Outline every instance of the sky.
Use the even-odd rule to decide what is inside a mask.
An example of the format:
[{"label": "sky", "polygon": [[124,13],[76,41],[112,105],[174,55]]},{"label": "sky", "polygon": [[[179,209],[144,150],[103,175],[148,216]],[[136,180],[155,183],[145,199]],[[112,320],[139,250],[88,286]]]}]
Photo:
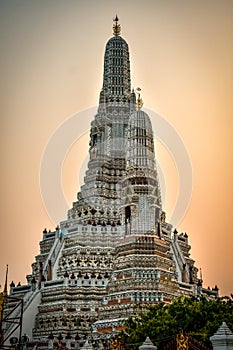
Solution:
[{"label": "sky", "polygon": [[[132,87],[140,86],[145,107],[163,117],[179,137],[188,155],[192,170],[191,201],[177,228],[179,232],[188,232],[191,254],[197,267],[202,269],[204,285],[213,288],[217,283],[221,295],[228,295],[233,292],[233,238],[231,218],[233,203],[233,163],[233,113],[233,2],[229,0],[147,0],[143,1],[81,0],[0,0],[0,59],[1,81],[0,86],[1,136],[0,140],[1,166],[0,184],[1,204],[0,285],[4,285],[6,265],[9,264],[8,282],[25,283],[25,276],[31,272],[31,265],[39,251],[39,244],[44,228],[53,230],[56,225],[49,216],[48,209],[41,195],[40,171],[49,142],[53,139],[55,131],[64,129],[75,114],[80,116],[77,127],[77,137],[66,145],[66,153],[58,175],[53,169],[47,170],[47,179],[61,179],[61,187],[67,202],[67,207],[71,207],[80,186],[88,157],[89,130],[85,123],[94,117],[102,84],[104,51],[106,42],[112,35],[112,20],[117,12],[122,29],[122,37],[129,43]],[[171,155],[172,151],[167,145],[157,140],[156,145],[156,155],[166,186],[166,197],[163,205],[168,221],[172,214],[180,191],[179,172],[183,169]],[[54,194],[54,205],[60,208],[60,221],[66,219],[66,212],[58,200],[56,190]],[[59,160],[60,148],[65,142],[62,136],[54,154],[55,161]],[[154,133],[159,130],[160,125],[154,126]]]}]

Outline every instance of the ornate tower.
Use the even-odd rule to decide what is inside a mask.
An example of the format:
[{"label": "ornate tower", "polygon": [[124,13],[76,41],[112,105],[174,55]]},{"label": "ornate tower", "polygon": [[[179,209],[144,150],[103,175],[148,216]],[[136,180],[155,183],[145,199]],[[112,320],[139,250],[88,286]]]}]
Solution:
[{"label": "ornate tower", "polygon": [[[124,319],[159,301],[170,302],[172,298],[182,295],[196,295],[205,293],[217,295],[217,289],[206,291],[202,286],[202,281],[197,279],[197,270],[189,253],[190,247],[187,234],[179,234],[176,230],[172,233],[172,226],[166,222],[161,200],[154,148],[154,139],[150,118],[142,109],[140,89],[136,90],[138,97],[131,88],[129,50],[126,42],[120,35],[121,29],[116,16],[113,27],[113,36],[106,44],[104,63],[103,86],[100,93],[98,109],[90,128],[89,161],[83,185],[78,193],[77,198],[68,212],[67,220],[60,223],[53,232],[44,230],[39,252],[32,266],[32,273],[27,276],[28,283],[22,287],[11,284],[11,296],[24,298],[24,318],[23,333],[27,334],[31,340],[31,348],[39,341],[41,349],[47,349],[53,341],[62,341],[75,349],[79,348],[87,337],[98,345],[106,336],[110,336],[116,331],[122,329]],[[13,309],[14,305],[7,304],[8,310]],[[11,331],[10,325],[6,333]]]},{"label": "ornate tower", "polygon": [[125,160],[126,156],[125,152],[127,141],[127,131],[128,123],[131,113],[136,108],[135,101],[135,94],[131,90],[130,67],[128,44],[120,35],[120,27],[117,16],[113,28],[113,32],[114,36],[107,42],[105,51],[104,64],[103,85],[100,95],[98,112],[91,125],[89,149],[90,158],[85,178],[85,183],[78,194],[78,201],[74,203],[68,214],[68,219],[80,218],[82,222],[105,225],[109,223],[113,225],[120,224],[122,219],[120,211],[121,203],[121,182],[126,166]]},{"label": "ornate tower", "polygon": [[161,198],[155,160],[153,134],[151,123],[148,115],[138,107],[138,110],[132,113],[129,119],[127,139],[126,158],[126,170],[124,178],[122,182],[122,196],[125,207],[125,211],[126,235],[139,234],[147,234],[147,233],[160,235],[160,229],[159,225],[161,212]]}]

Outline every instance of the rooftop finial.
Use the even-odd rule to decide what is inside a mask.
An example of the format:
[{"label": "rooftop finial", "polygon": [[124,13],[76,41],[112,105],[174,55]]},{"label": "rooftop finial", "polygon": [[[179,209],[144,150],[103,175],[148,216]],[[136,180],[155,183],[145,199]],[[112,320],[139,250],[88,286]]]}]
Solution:
[{"label": "rooftop finial", "polygon": [[137,101],[136,100],[138,110],[140,110],[141,109],[143,105],[143,101],[140,95],[141,89],[139,86],[136,90],[136,92],[138,96]]},{"label": "rooftop finial", "polygon": [[4,294],[7,295],[7,286],[8,272],[8,265],[7,263],[6,272],[5,281],[4,290]]},{"label": "rooftop finial", "polygon": [[202,269],[200,267],[200,280],[203,281],[202,274]]},{"label": "rooftop finial", "polygon": [[121,31],[121,27],[119,23],[118,25],[119,18],[118,20],[117,14],[115,18],[115,19],[112,20],[116,23],[113,24],[113,33],[115,36],[119,36]]}]

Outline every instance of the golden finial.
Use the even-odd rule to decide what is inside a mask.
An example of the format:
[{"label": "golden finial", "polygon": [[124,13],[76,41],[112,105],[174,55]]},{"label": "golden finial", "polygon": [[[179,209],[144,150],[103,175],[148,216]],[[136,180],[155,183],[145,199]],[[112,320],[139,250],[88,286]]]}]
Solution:
[{"label": "golden finial", "polygon": [[136,92],[138,96],[136,103],[137,105],[138,110],[140,110],[141,109],[143,105],[143,101],[140,95],[141,90],[142,89],[138,87],[137,89],[136,87]]},{"label": "golden finial", "polygon": [[112,20],[116,23],[113,24],[113,33],[115,36],[119,36],[121,31],[121,27],[119,23],[118,25],[119,18],[118,20],[117,14],[115,18],[115,19]]}]

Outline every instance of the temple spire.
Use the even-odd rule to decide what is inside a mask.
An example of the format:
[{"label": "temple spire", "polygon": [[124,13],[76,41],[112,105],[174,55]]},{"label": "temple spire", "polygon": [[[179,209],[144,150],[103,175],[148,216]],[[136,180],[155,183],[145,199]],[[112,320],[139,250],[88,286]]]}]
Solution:
[{"label": "temple spire", "polygon": [[115,19],[112,20],[116,23],[113,24],[113,32],[114,36],[119,36],[121,32],[121,27],[119,23],[118,25],[119,18],[118,20],[117,14],[115,18]]},{"label": "temple spire", "polygon": [[103,88],[100,101],[101,103],[106,102],[113,102],[113,100],[121,100],[121,102],[125,102],[129,100],[131,91],[130,73],[130,69],[129,52],[128,45],[124,39],[120,35],[120,25],[118,24],[119,18],[116,16],[114,20],[113,31],[114,36],[110,38],[106,45],[105,52],[104,65]]},{"label": "temple spire", "polygon": [[7,287],[8,273],[8,266],[7,264],[6,272],[5,281],[4,290],[4,294],[7,295]]}]

